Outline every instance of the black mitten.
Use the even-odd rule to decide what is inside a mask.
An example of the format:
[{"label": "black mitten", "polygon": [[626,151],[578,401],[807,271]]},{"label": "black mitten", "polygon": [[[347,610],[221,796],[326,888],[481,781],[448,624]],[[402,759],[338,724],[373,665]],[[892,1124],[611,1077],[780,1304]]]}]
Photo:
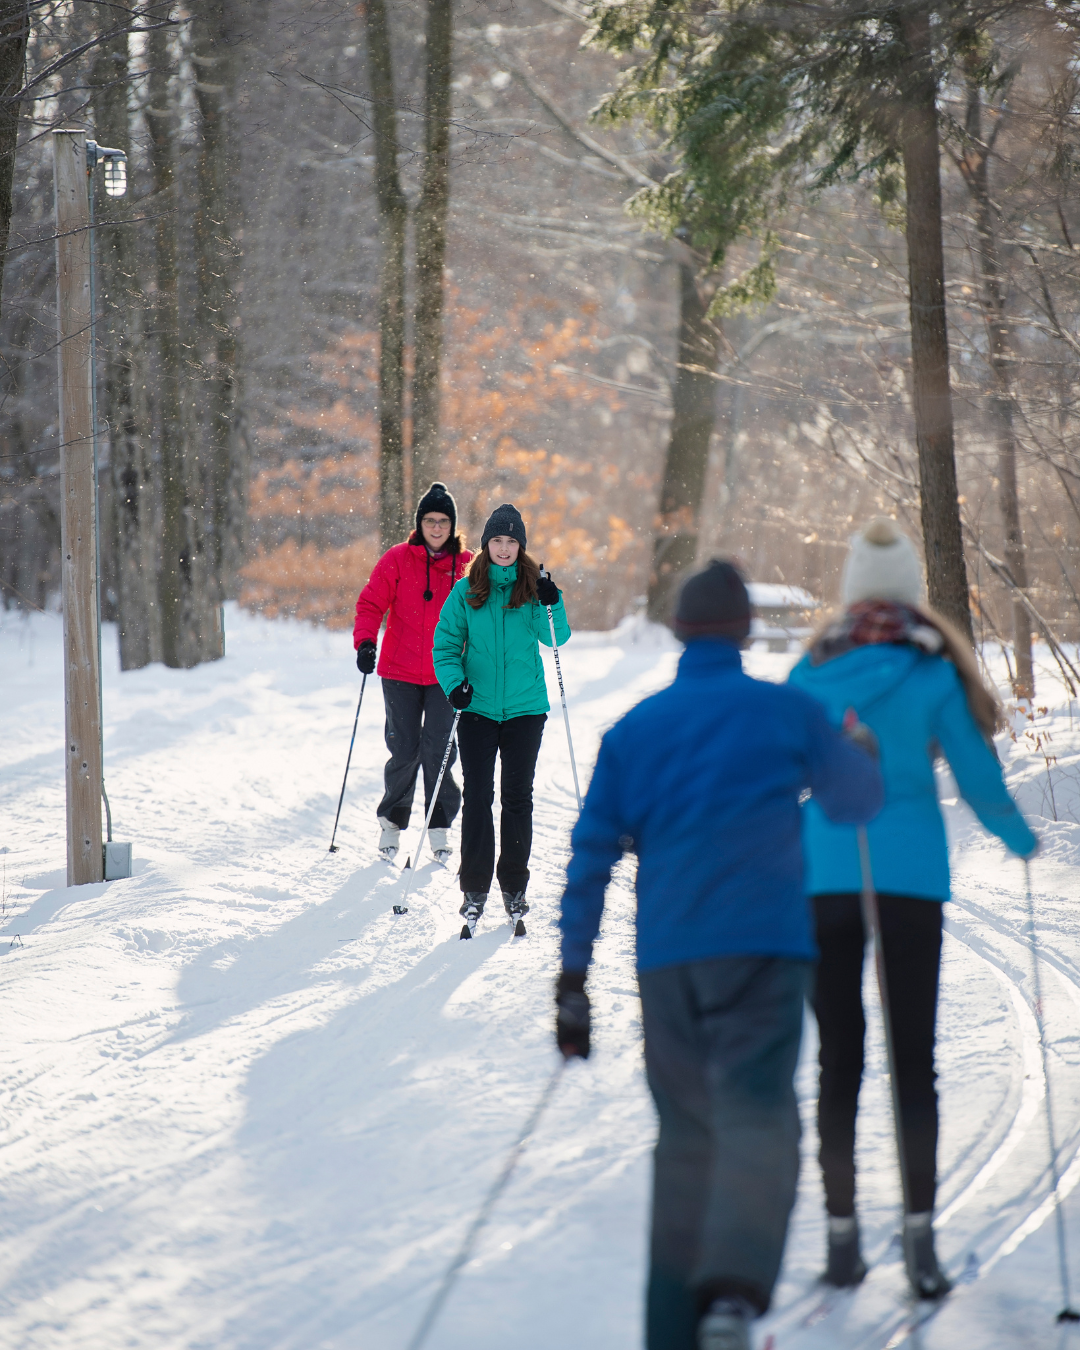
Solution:
[{"label": "black mitten", "polygon": [[560,591],[551,578],[541,576],[537,582],[537,598],[540,604],[546,606],[553,606],[557,604],[560,598]]},{"label": "black mitten", "polygon": [[376,659],[376,643],[370,640],[364,640],[359,645],[356,655],[356,662],[358,670],[363,674],[371,674],[375,671]]},{"label": "black mitten", "polygon": [[466,709],[472,701],[473,691],[467,680],[463,680],[459,686],[452,690],[447,696],[451,706],[460,711]]},{"label": "black mitten", "polygon": [[556,985],[556,1039],[559,1050],[567,1058],[577,1056],[587,1059],[590,1053],[590,1031],[591,1025],[590,1002],[585,990],[585,973],[562,971]]}]

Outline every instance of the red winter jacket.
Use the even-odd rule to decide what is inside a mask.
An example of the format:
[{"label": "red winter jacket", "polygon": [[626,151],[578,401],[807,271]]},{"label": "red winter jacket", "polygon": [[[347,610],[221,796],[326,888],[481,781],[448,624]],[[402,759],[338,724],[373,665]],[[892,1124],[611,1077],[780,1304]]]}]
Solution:
[{"label": "red winter jacket", "polygon": [[[357,601],[354,629],[354,648],[366,640],[376,641],[384,614],[389,608],[389,616],[376,670],[380,677],[422,685],[437,684],[432,661],[433,636],[442,607],[454,584],[464,575],[473,554],[466,550],[429,561],[426,545],[406,542],[391,547],[379,560]],[[432,599],[426,602],[423,597],[430,584]]]}]

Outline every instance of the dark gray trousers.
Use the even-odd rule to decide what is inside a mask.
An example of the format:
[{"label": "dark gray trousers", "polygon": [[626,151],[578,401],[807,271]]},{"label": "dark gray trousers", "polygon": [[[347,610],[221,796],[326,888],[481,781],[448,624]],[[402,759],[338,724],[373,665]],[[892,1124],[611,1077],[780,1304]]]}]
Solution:
[{"label": "dark gray trousers", "polygon": [[[453,710],[438,684],[423,685],[385,679],[381,680],[386,714],[385,741],[391,756],[384,769],[384,795],[377,809],[377,815],[389,819],[401,829],[408,827],[418,769],[423,766],[426,814],[453,723]],[[450,772],[457,755],[455,746],[452,751],[430,822],[433,828],[448,828],[460,808],[461,794]]]},{"label": "dark gray trousers", "polygon": [[647,1074],[659,1118],[659,1135],[654,1155],[654,1185],[647,1323],[647,1350],[695,1350],[698,1319],[714,1298],[727,1294],[743,1296],[764,1312],[779,1271],[798,1175],[800,1125],[794,1083],[811,964],[782,958],[733,957],[705,960],[639,973]]}]

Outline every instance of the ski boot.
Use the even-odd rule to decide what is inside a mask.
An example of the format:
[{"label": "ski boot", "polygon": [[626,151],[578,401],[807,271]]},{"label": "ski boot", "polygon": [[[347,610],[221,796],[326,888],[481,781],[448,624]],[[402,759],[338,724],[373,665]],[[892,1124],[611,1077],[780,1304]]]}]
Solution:
[{"label": "ski boot", "polygon": [[392,863],[398,852],[400,833],[400,828],[387,818],[379,816],[378,821],[381,828],[378,850],[380,857],[388,863]]},{"label": "ski boot", "polygon": [[525,936],[527,931],[522,918],[530,910],[523,891],[510,893],[503,890],[502,894],[505,909],[510,920],[514,925],[514,937]]},{"label": "ski boot", "polygon": [[697,1350],[751,1350],[750,1326],[752,1321],[758,1314],[758,1310],[745,1299],[737,1297],[724,1297],[715,1299],[698,1324]]},{"label": "ski boot", "polygon": [[463,896],[463,903],[458,913],[466,919],[460,933],[460,940],[470,940],[474,935],[475,928],[483,912],[487,897],[487,893],[473,892],[465,892]]},{"label": "ski boot", "polygon": [[952,1285],[940,1268],[935,1253],[931,1210],[921,1213],[909,1213],[904,1217],[903,1244],[905,1264],[910,1284],[916,1297],[925,1300],[940,1300],[950,1292]]},{"label": "ski boot", "polygon": [[447,828],[430,828],[428,834],[429,844],[436,862],[443,866],[447,866],[452,855],[449,845]]},{"label": "ski boot", "polygon": [[838,1288],[846,1288],[858,1285],[865,1277],[867,1268],[860,1251],[859,1231],[857,1217],[837,1217],[830,1215],[828,1219],[828,1243],[827,1266],[822,1278],[823,1282]]}]

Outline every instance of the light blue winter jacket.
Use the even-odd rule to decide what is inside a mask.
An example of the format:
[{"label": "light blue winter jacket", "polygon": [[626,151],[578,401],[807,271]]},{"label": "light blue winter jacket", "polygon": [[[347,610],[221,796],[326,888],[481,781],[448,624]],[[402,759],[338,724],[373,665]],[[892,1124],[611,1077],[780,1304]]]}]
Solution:
[{"label": "light blue winter jacket", "polygon": [[[927,654],[912,645],[877,644],[858,647],[815,666],[807,655],[792,670],[788,681],[821,701],[832,723],[838,727],[851,706],[879,739],[886,805],[867,828],[874,881],[878,892],[945,901],[951,892],[945,828],[938,803],[931,748],[936,741],[952,769],[959,791],[984,826],[1022,857],[1035,848],[1035,838],[1005,788],[999,763],[972,717],[962,683],[953,664],[941,656]],[[855,828],[830,823],[812,799],[803,807],[808,894],[859,892],[861,883]]]}]

